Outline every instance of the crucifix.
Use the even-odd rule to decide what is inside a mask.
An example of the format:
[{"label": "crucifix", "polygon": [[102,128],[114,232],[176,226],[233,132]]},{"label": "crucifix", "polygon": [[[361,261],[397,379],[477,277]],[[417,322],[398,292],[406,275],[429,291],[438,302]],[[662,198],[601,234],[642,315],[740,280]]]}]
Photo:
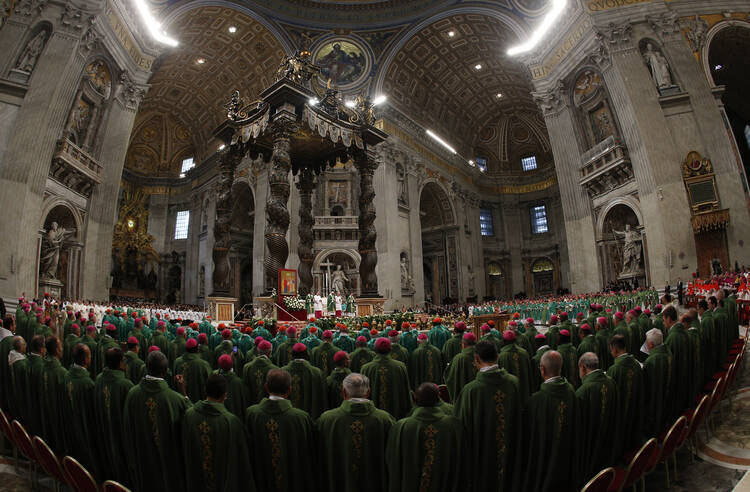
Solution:
[{"label": "crucifix", "polygon": [[327,296],[330,292],[331,284],[331,267],[335,267],[337,265],[328,258],[323,262],[321,262],[321,267],[326,267],[326,272],[324,276],[324,284],[323,293]]}]

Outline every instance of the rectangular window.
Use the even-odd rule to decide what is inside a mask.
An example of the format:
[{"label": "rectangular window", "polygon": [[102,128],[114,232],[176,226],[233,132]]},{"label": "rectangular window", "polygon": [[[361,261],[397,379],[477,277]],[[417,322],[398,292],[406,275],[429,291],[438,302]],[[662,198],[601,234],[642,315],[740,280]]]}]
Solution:
[{"label": "rectangular window", "polygon": [[174,239],[187,239],[188,234],[190,211],[178,211],[175,224],[175,232]]},{"label": "rectangular window", "polygon": [[492,213],[490,209],[486,208],[480,208],[480,228],[482,236],[494,236],[494,229],[493,224]]},{"label": "rectangular window", "polygon": [[528,156],[530,157],[523,158],[521,159],[523,171],[529,171],[537,169],[537,165],[536,156]]},{"label": "rectangular window", "polygon": [[476,158],[475,161],[477,166],[480,171],[485,172],[487,171],[487,159],[485,158]]},{"label": "rectangular window", "polygon": [[543,204],[539,206],[535,206],[530,209],[530,212],[532,224],[532,234],[539,234],[548,232],[548,225],[546,212],[546,208]]},{"label": "rectangular window", "polygon": [[181,171],[182,175],[191,169],[195,166],[193,157],[183,159],[182,164]]}]

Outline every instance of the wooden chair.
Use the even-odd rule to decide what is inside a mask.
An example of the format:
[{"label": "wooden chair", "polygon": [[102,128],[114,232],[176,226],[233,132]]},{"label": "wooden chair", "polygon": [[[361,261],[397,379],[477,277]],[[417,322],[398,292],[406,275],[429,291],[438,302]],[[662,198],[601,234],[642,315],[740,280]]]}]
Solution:
[{"label": "wooden chair", "polygon": [[32,490],[34,487],[34,481],[36,469],[36,456],[31,439],[28,433],[21,423],[17,420],[13,420],[11,427],[14,440],[19,449],[24,457],[28,459],[29,480]]},{"label": "wooden chair", "polygon": [[649,462],[653,457],[655,451],[658,447],[656,438],[651,438],[638,451],[626,469],[619,467],[615,467],[615,477],[608,489],[608,492],[620,492],[632,486],[634,492],[636,492],[636,484],[641,478],[644,472],[648,467]]},{"label": "wooden chair", "polygon": [[18,448],[15,442],[9,420],[4,412],[0,408],[0,432],[9,443],[12,449],[14,467],[18,470]]},{"label": "wooden chair", "polygon": [[677,463],[675,453],[681,440],[684,442],[684,438],[686,438],[686,432],[688,425],[688,419],[683,415],[678,418],[668,431],[661,445],[661,449],[660,456],[653,462],[654,466],[659,463],[663,463],[665,467],[666,477],[666,484],[667,490],[670,486],[669,473],[669,459],[674,457],[674,474],[675,480],[677,475]]},{"label": "wooden chair", "polygon": [[54,479],[54,488],[55,492],[60,492],[60,486],[67,483],[68,481],[59,459],[43,439],[35,435],[32,441],[34,450],[38,461],[44,471]]},{"label": "wooden chair", "polygon": [[581,492],[607,492],[615,477],[615,468],[610,467],[601,471],[588,482],[581,490]]},{"label": "wooden chair", "polygon": [[102,486],[103,492],[132,492],[128,488],[121,484],[115,481],[111,480],[106,480]]},{"label": "wooden chair", "polygon": [[65,456],[63,459],[63,468],[67,476],[68,482],[74,492],[99,492],[99,488],[96,481],[86,468],[81,465],[77,460],[70,456]]}]

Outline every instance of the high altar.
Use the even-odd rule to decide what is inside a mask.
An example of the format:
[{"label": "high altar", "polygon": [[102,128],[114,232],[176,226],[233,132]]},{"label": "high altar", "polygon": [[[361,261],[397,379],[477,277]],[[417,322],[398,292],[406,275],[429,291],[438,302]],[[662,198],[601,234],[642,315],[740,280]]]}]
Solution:
[{"label": "high altar", "polygon": [[[344,104],[336,89],[327,88],[324,94],[317,94],[310,81],[318,69],[309,62],[309,52],[303,51],[284,60],[276,73],[275,82],[261,93],[259,101],[245,102],[237,90],[226,105],[227,118],[214,134],[226,145],[221,155],[213,253],[213,292],[209,299],[230,297],[230,225],[232,206],[237,197],[233,196],[232,187],[236,168],[246,154],[260,165],[269,165],[269,192],[266,202],[263,267],[267,285],[275,285],[278,272],[285,268],[290,251],[287,235],[290,222],[288,206],[291,186],[289,176],[290,170],[296,177],[300,200],[300,219],[297,245],[299,285],[298,292],[302,297],[313,290],[330,290],[332,278],[351,280],[337,263],[335,275],[330,270],[334,264],[327,258],[327,274],[313,282],[313,194],[318,176],[342,162],[353,162],[359,177],[359,214],[357,222],[359,267],[356,273],[359,295],[357,306],[364,312],[382,312],[384,300],[379,294],[376,270],[377,261],[373,175],[377,165],[373,149],[388,137],[384,132],[374,127],[373,102],[362,93],[350,104]],[[330,201],[335,207],[349,195],[347,189],[337,182],[330,182]],[[331,222],[338,226],[345,218],[331,215]],[[266,297],[255,302],[269,303]]]}]

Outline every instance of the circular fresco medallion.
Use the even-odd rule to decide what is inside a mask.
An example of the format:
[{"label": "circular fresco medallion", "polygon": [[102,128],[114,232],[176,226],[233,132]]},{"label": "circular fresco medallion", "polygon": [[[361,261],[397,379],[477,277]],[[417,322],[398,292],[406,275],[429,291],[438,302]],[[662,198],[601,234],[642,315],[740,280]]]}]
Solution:
[{"label": "circular fresco medallion", "polygon": [[320,75],[321,82],[325,84],[330,80],[332,85],[342,88],[348,88],[356,85],[368,75],[370,66],[369,56],[360,43],[350,38],[341,37],[327,40],[316,49],[313,54],[313,63],[321,68]]}]

